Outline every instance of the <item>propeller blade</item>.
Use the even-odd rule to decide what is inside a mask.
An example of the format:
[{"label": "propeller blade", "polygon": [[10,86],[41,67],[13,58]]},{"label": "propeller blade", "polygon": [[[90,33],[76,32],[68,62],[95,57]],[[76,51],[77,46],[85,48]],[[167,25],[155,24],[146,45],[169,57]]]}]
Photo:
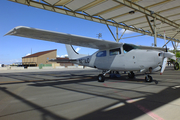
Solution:
[{"label": "propeller blade", "polygon": [[163,61],[162,67],[161,70],[160,74],[161,76],[164,71],[167,63],[167,57],[165,57]]}]

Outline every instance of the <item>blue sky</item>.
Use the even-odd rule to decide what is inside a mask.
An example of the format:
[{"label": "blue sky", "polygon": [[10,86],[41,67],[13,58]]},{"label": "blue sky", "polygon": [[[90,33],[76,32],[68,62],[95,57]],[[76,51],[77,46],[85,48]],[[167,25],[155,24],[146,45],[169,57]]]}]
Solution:
[{"label": "blue sky", "polygon": [[[9,0],[0,0],[0,16],[1,14],[0,21],[0,64],[10,64],[16,62],[21,62],[21,58],[25,56],[30,53],[32,48],[32,53],[49,50],[57,49],[57,55],[59,56],[67,54],[66,52],[65,45],[63,44],[44,41],[20,37],[12,36],[4,36],[8,31],[17,26],[26,26],[41,29],[66,33],[96,38],[98,33],[102,33],[102,39],[107,40],[114,41],[113,37],[105,24],[98,23],[82,19],[61,14],[40,9],[8,1]],[[141,45],[151,46],[154,41],[154,38],[149,36],[144,36],[140,37],[136,37],[122,40],[120,42],[130,43],[134,44]],[[91,54],[97,50],[92,49],[80,47],[79,53],[84,54]],[[138,33],[130,32],[131,33],[126,32],[126,34],[122,37],[127,37],[136,35],[140,35]],[[157,46],[161,47],[164,43],[164,39],[157,39]],[[110,26],[111,30],[115,33],[116,29],[115,27]],[[168,47],[173,47],[169,42]],[[75,46],[75,50],[79,47]],[[121,31],[121,29],[118,30]]]}]

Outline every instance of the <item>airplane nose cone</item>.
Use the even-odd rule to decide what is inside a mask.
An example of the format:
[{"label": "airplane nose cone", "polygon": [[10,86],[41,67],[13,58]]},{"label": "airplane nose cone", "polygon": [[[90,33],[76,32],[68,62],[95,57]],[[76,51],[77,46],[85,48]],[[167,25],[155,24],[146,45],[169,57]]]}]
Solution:
[{"label": "airplane nose cone", "polygon": [[176,55],[174,54],[169,52],[165,52],[164,55],[164,57],[170,58]]},{"label": "airplane nose cone", "polygon": [[170,52],[162,52],[157,55],[164,58],[170,58],[174,60],[176,60],[176,58],[175,54],[174,54]]}]

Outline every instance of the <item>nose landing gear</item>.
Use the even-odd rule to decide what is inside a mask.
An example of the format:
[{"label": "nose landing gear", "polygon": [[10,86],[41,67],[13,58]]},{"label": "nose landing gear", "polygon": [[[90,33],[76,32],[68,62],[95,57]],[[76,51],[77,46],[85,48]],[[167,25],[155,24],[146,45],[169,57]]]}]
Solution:
[{"label": "nose landing gear", "polygon": [[179,63],[177,61],[174,65],[174,69],[177,70],[179,69]]}]

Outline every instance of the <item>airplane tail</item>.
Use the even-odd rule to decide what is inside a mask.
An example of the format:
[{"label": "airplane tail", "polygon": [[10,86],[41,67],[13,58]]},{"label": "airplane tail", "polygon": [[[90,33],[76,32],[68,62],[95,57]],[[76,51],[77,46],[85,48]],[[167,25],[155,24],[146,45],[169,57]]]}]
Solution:
[{"label": "airplane tail", "polygon": [[75,59],[87,56],[87,55],[80,54],[76,52],[72,46],[73,45],[67,45],[66,43],[66,48],[68,55],[69,59]]}]

